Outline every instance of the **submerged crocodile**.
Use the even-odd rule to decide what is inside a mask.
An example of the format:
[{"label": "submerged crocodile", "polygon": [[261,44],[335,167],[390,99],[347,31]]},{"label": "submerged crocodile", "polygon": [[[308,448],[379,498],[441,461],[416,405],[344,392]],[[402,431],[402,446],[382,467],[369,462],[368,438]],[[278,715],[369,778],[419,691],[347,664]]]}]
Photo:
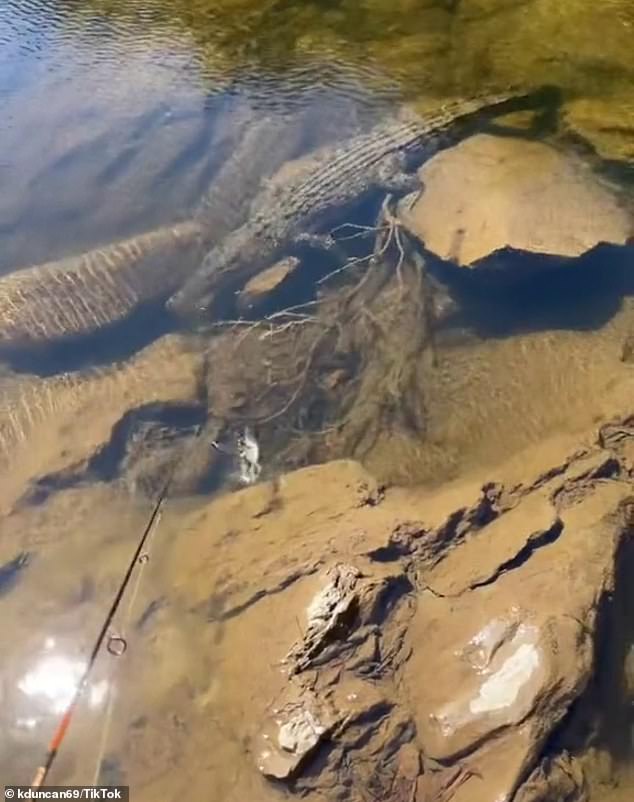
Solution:
[{"label": "submerged crocodile", "polygon": [[439,147],[452,145],[485,120],[521,108],[545,102],[547,89],[528,94],[497,94],[449,103],[427,119],[404,108],[398,115],[341,145],[321,148],[311,156],[286,165],[269,181],[253,204],[247,222],[207,253],[200,268],[169,301],[169,306],[181,314],[209,309],[221,289],[237,289],[255,274],[283,256],[297,244],[316,242],[334,213],[340,215],[342,207],[357,202],[364,196],[379,189],[405,192],[419,185],[414,170]]},{"label": "submerged crocodile", "polygon": [[0,346],[11,348],[50,342],[90,333],[125,318],[142,305],[166,300],[200,262],[206,247],[225,236],[243,222],[253,195],[257,193],[262,181],[288,159],[297,156],[300,146],[300,126],[289,126],[282,118],[264,118],[249,127],[231,156],[223,164],[193,220],[169,226],[75,256],[19,270],[0,278]]},{"label": "submerged crocodile", "polygon": [[0,279],[0,345],[14,347],[58,340],[62,338],[88,333],[124,318],[142,304],[164,298],[179,285],[182,266],[190,265],[200,252],[201,230],[199,222],[187,222],[153,231],[100,249],[92,250],[81,255],[20,270]]}]

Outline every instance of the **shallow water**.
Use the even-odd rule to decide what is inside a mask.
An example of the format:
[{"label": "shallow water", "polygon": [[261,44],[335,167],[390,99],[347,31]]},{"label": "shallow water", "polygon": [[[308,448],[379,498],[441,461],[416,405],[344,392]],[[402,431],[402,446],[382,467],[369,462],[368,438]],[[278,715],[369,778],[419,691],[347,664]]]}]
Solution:
[{"label": "shallow water", "polygon": [[[403,99],[422,107],[507,86],[558,85],[578,123],[575,132],[603,158],[601,165],[631,201],[634,116],[634,9],[630,0],[567,0],[554,6],[551,1],[441,0],[278,2],[155,0],[0,0],[0,274],[54,260],[193,218],[242,131],[268,115],[282,122],[286,137],[297,140],[294,156],[362,129]],[[176,370],[160,355],[142,373],[142,385],[128,383],[125,371],[89,390],[68,390],[56,407],[47,384],[24,414],[29,420],[3,458],[3,518],[0,522],[0,596],[3,642],[0,775],[28,784],[76,682],[162,483],[111,482],[112,471],[88,460],[132,408],[178,401],[199,409],[197,365]],[[250,772],[241,727],[248,706],[263,707],[271,689],[240,687],[241,668],[256,647],[271,664],[284,636],[268,620],[268,602],[219,625],[205,606],[223,605],[223,584],[257,589],[257,571],[231,552],[232,565],[190,589],[187,570],[178,571],[178,521],[205,500],[171,501],[151,548],[158,559],[126,596],[116,626],[130,639],[125,660],[103,654],[51,776],[60,782],[131,781],[135,798],[155,799],[166,781],[165,799],[180,796],[193,773],[198,772],[192,799],[269,798],[275,793]],[[527,292],[491,291],[465,282],[468,312],[459,327],[438,337],[438,369],[424,374],[428,430],[405,437],[379,436],[365,461],[382,480],[438,482],[496,465],[545,437],[579,432],[629,405],[632,365],[620,360],[624,341],[634,329],[630,252],[596,261],[597,280],[548,280]],[[105,335],[75,340],[56,350],[25,354],[2,370],[0,390],[14,393],[14,368],[54,378],[62,371],[128,359],[173,326],[158,305]],[[264,452],[275,453],[281,428],[264,432]],[[316,453],[319,457],[348,456],[346,443]],[[196,544],[184,544],[184,566],[195,564]],[[371,399],[362,413],[382,425]],[[303,280],[287,300],[307,298]],[[13,561],[24,552],[31,556],[16,573]],[[284,552],[284,537],[267,545]],[[35,483],[39,492],[18,503]],[[248,396],[249,386],[226,391]],[[316,430],[327,425],[317,412]],[[190,432],[178,431],[186,447]]]}]

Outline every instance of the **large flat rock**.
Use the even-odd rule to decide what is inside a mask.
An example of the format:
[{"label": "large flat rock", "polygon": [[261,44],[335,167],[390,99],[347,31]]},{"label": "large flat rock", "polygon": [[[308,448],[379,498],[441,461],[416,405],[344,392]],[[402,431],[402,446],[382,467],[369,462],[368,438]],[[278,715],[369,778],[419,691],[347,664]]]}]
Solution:
[{"label": "large flat rock", "polygon": [[463,266],[475,267],[484,265],[488,257],[504,249],[565,258],[579,257],[601,242],[624,244],[631,234],[632,223],[612,188],[600,181],[582,161],[539,142],[477,134],[453,148],[440,152],[422,167],[419,174],[424,187],[423,194],[410,210],[402,208],[401,215],[407,228],[419,238],[437,256]]},{"label": "large flat rock", "polygon": [[[515,566],[506,562],[496,581],[454,598],[424,595],[409,630],[413,654],[405,670],[405,685],[413,706],[422,749],[430,757],[445,762],[461,759],[473,774],[454,798],[463,802],[487,802],[492,799],[510,798],[548,736],[566,713],[572,701],[580,696],[591,676],[593,653],[593,633],[600,599],[612,587],[618,531],[609,515],[629,493],[627,483],[606,484],[593,490],[586,499],[563,514],[563,531],[557,541],[536,550]],[[505,545],[488,539],[486,526],[477,536],[481,543],[481,559],[491,558],[493,552],[505,561]],[[506,516],[516,516],[522,503],[488,526],[499,529]],[[455,563],[463,549],[467,566],[470,561],[468,543],[452,553]],[[506,754],[502,766],[496,757],[498,749]]]}]

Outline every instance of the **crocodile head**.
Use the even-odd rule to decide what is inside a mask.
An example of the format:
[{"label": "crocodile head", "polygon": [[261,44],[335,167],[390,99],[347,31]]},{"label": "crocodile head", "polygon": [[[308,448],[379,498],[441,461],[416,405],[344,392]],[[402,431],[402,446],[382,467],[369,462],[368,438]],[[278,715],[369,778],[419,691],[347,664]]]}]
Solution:
[{"label": "crocodile head", "polygon": [[178,291],[167,300],[166,305],[168,310],[180,318],[194,319],[201,320],[208,317],[212,308],[214,299],[214,293],[204,292],[202,286],[198,291],[187,284]]},{"label": "crocodile head", "polygon": [[212,248],[205,257],[201,266],[168,301],[168,309],[175,313],[180,317],[208,317],[211,312],[222,312],[223,310],[213,309],[217,300],[228,298],[228,307],[233,309],[234,305],[231,297],[250,277],[269,264],[269,258],[274,247],[271,241],[262,236],[262,229],[252,222],[235,231],[219,245]]},{"label": "crocodile head", "polygon": [[236,255],[229,241],[229,247],[225,245],[213,247],[207,254],[199,268],[189,278],[183,285],[167,302],[168,309],[180,317],[185,318],[207,318],[211,311],[218,293],[223,288],[224,278],[229,276],[233,272],[232,268],[236,260]]}]

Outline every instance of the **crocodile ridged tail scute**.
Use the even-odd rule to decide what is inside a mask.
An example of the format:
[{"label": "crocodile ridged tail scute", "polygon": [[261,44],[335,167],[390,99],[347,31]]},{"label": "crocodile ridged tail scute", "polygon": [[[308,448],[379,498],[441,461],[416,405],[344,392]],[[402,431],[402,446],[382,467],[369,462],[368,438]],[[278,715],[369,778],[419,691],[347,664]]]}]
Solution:
[{"label": "crocodile ridged tail scute", "polygon": [[263,117],[254,122],[250,113],[240,126],[242,134],[232,153],[219,168],[192,221],[176,224],[76,256],[19,270],[0,279],[0,347],[7,350],[89,334],[124,319],[142,304],[166,300],[199,265],[203,255],[202,243],[218,242],[243,223],[250,203],[263,178],[299,152],[302,133],[298,127],[289,127],[284,117]]},{"label": "crocodile ridged tail scute", "polygon": [[387,189],[382,165],[390,158],[401,153],[415,154],[420,164],[436,148],[453,144],[467,133],[463,124],[490,118],[512,111],[541,105],[547,102],[548,89],[521,93],[497,92],[468,99],[452,100],[436,108],[428,115],[420,115],[409,109],[403,108],[365,133],[334,146],[325,147],[281,170],[262,189],[253,203],[250,216],[246,223],[209,251],[198,270],[169,301],[170,308],[184,317],[211,308],[218,293],[226,289],[236,289],[258,271],[289,254],[285,250],[297,236],[319,228],[321,215],[346,204],[370,190]]},{"label": "crocodile ridged tail scute", "polygon": [[25,268],[0,279],[0,344],[6,346],[32,344],[86,334],[123,318],[141,304],[150,300],[163,298],[177,287],[200,249],[200,227],[198,223],[188,222],[153,231],[104,248],[95,249],[75,257]]}]

